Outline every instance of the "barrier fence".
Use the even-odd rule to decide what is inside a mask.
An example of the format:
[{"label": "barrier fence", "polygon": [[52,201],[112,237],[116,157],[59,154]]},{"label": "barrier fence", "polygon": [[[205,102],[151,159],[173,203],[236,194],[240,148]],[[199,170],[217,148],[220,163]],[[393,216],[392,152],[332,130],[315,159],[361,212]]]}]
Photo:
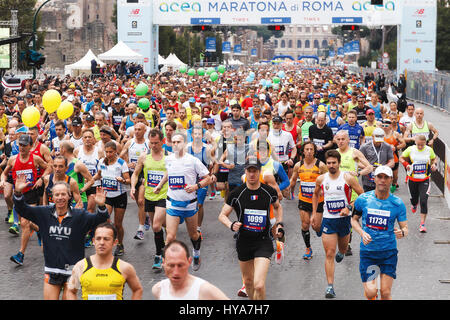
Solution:
[{"label": "barrier fence", "polygon": [[450,112],[450,75],[442,73],[409,72],[407,74],[407,99],[413,99],[425,104],[440,108]]}]

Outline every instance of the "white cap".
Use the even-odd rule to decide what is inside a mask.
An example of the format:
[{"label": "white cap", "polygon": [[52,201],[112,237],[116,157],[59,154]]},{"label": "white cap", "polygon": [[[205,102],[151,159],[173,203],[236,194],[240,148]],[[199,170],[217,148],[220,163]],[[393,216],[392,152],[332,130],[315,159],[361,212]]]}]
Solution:
[{"label": "white cap", "polygon": [[120,104],[121,101],[120,98],[115,98],[114,100],[114,104]]},{"label": "white cap", "polygon": [[383,165],[384,166],[381,166],[377,167],[374,173],[374,176],[376,176],[380,174],[384,174],[390,177],[393,177],[393,173],[391,168]]},{"label": "white cap", "polygon": [[383,129],[379,128],[375,128],[372,134],[373,140],[376,142],[383,142],[384,140],[385,133]]},{"label": "white cap", "polygon": [[200,97],[201,98],[206,98],[206,95],[205,94],[201,94]]},{"label": "white cap", "polygon": [[259,96],[259,100],[265,100],[266,98],[265,94],[260,94]]},{"label": "white cap", "polygon": [[122,94],[121,98],[127,98],[129,97],[125,94]]}]

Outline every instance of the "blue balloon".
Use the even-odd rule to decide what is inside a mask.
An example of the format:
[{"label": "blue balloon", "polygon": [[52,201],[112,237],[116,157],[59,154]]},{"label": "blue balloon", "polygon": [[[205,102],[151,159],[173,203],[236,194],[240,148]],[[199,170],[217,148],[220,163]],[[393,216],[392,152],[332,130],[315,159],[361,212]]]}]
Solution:
[{"label": "blue balloon", "polygon": [[285,78],[285,72],[283,71],[279,71],[277,74],[279,78]]},{"label": "blue balloon", "polygon": [[270,80],[266,80],[265,86],[268,87],[272,87],[272,81]]},{"label": "blue balloon", "polygon": [[249,75],[246,79],[247,82],[252,82],[253,81],[253,77],[252,79]]},{"label": "blue balloon", "polygon": [[250,77],[254,78],[255,77],[255,73],[254,72],[250,72],[249,75]]},{"label": "blue balloon", "polygon": [[265,79],[261,79],[260,81],[260,85],[265,86],[266,84],[266,80]]}]

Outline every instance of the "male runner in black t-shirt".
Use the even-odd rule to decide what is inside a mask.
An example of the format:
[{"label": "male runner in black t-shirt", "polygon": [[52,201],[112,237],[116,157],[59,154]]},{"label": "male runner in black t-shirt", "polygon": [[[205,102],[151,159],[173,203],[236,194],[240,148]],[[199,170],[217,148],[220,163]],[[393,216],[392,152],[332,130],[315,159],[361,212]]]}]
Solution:
[{"label": "male runner in black t-shirt", "polygon": [[[248,295],[252,300],[265,299],[265,281],[269,266],[271,257],[274,251],[271,232],[272,227],[275,238],[281,238],[284,234],[282,221],[283,213],[278,198],[277,192],[271,187],[260,182],[261,164],[255,159],[247,160],[245,169],[246,179],[246,183],[235,189],[231,192],[219,216],[219,220],[226,226],[238,234],[236,246],[243,279]],[[233,222],[228,218],[234,208],[236,212],[238,220]]]}]

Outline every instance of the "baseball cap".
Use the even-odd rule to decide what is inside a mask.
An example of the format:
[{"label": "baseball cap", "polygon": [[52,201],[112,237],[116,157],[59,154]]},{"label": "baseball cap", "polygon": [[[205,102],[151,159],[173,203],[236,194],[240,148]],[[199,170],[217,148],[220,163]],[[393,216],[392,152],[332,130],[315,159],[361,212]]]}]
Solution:
[{"label": "baseball cap", "polygon": [[30,136],[27,134],[23,134],[25,135],[21,135],[18,142],[20,146],[21,145],[30,145],[32,144],[32,140]]},{"label": "baseball cap", "polygon": [[390,177],[393,177],[393,173],[391,168],[383,165],[384,166],[381,166],[377,167],[374,173],[374,176],[376,176],[380,174],[384,174]]},{"label": "baseball cap", "polygon": [[272,122],[282,122],[283,121],[281,117],[279,116],[275,116],[272,118]]},{"label": "baseball cap", "polygon": [[188,103],[195,103],[196,101],[194,97],[190,97],[188,101],[190,102]]},{"label": "baseball cap", "polygon": [[125,98],[125,99],[129,97],[125,94],[123,94],[122,93],[121,98]]},{"label": "baseball cap", "polygon": [[265,94],[260,94],[259,96],[259,100],[265,100],[266,98]]},{"label": "baseball cap", "polygon": [[200,97],[201,98],[206,98],[206,95],[205,94],[201,94]]},{"label": "baseball cap", "polygon": [[28,132],[28,128],[25,126],[23,126],[19,128],[16,130],[16,133],[26,133]]},{"label": "baseball cap", "polygon": [[218,100],[214,99],[210,101],[212,102],[210,103],[217,104],[218,104]]},{"label": "baseball cap", "polygon": [[93,122],[91,121],[95,121],[95,119],[92,115],[88,115],[86,118],[86,121]]},{"label": "baseball cap", "polygon": [[373,109],[369,109],[366,111],[366,115],[371,114],[375,114],[374,110]]},{"label": "baseball cap", "polygon": [[114,104],[120,104],[121,102],[120,98],[115,98],[114,100]]},{"label": "baseball cap", "polygon": [[72,122],[72,126],[81,126],[82,124],[81,118],[77,117],[73,119]]},{"label": "baseball cap", "polygon": [[258,169],[259,171],[261,168],[261,164],[259,160],[255,157],[249,157],[246,161],[245,165],[245,169],[254,168]]},{"label": "baseball cap", "polygon": [[319,105],[317,111],[320,112],[326,112],[326,109],[324,105]]},{"label": "baseball cap", "polygon": [[383,129],[379,128],[375,128],[372,134],[372,136],[375,142],[383,142],[385,134]]},{"label": "baseball cap", "polygon": [[202,118],[202,122],[205,121],[209,120],[207,119],[209,118]]},{"label": "baseball cap", "polygon": [[336,95],[333,93],[331,93],[327,96],[330,98],[336,98]]},{"label": "baseball cap", "polygon": [[208,118],[206,122],[208,124],[215,124],[215,120],[212,118]]}]

